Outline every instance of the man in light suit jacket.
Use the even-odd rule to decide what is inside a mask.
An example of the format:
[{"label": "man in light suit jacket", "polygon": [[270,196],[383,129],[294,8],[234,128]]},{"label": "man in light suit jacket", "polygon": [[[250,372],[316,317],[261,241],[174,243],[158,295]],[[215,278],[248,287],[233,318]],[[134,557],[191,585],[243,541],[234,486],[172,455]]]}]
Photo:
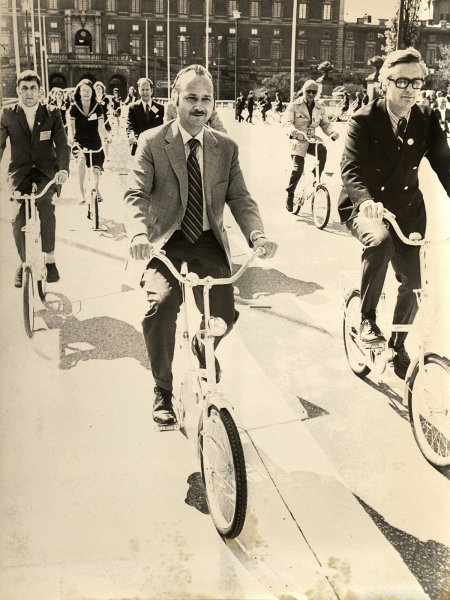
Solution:
[{"label": "man in light suit jacket", "polygon": [[133,157],[136,151],[138,137],[146,130],[157,127],[163,124],[164,120],[164,106],[156,102],[152,99],[153,89],[153,82],[147,78],[142,78],[137,81],[138,91],[141,97],[139,101],[135,102],[130,105],[128,113],[126,130],[129,144],[131,145],[131,154]]},{"label": "man in light suit jacket", "polygon": [[[224,206],[228,204],[249,245],[254,248],[264,246],[267,258],[275,255],[276,245],[265,237],[263,226],[257,205],[247,190],[239,164],[237,144],[226,135],[205,127],[214,106],[212,78],[201,65],[191,65],[179,73],[174,84],[178,118],[158,129],[146,132],[140,137],[129,188],[125,194],[127,213],[127,230],[131,240],[130,254],[135,259],[151,259],[152,248],[162,248],[179,270],[182,261],[188,261],[191,270],[200,276],[229,277],[231,272],[231,255],[223,221]],[[155,384],[154,421],[163,424],[170,424],[176,421],[172,406],[172,364],[175,341],[176,319],[182,299],[179,284],[164,265],[156,258],[148,263],[142,284],[147,293],[148,309],[143,321],[143,332]],[[212,314],[223,319],[227,325],[226,336],[238,318],[234,307],[233,286],[213,286],[210,296]],[[199,361],[200,366],[204,368],[203,348],[194,336],[192,348]],[[203,309],[203,298],[201,290],[194,288],[196,302],[201,313]],[[195,220],[192,211],[196,204],[198,211]],[[216,374],[220,377],[220,369],[216,361]]]},{"label": "man in light suit jacket", "polygon": [[[36,182],[38,194],[46,186],[51,179],[55,178],[55,185],[60,185],[67,180],[70,160],[70,150],[60,112],[58,107],[40,104],[40,78],[36,72],[28,70],[19,74],[17,86],[19,104],[4,109],[0,118],[0,161],[9,136],[11,148],[11,158],[8,170],[12,191],[16,190],[22,194],[31,194],[32,184]],[[51,186],[44,196],[36,200],[41,226],[42,251],[46,254],[47,282],[55,282],[60,280],[54,257],[56,221],[55,216],[55,206],[51,203],[55,190],[55,186]],[[13,224],[13,233],[21,262],[25,262],[25,235],[22,229],[25,224],[25,204],[16,205],[17,211]],[[22,287],[23,268],[21,263],[16,272],[14,282],[15,287]]]},{"label": "man in light suit jacket", "polygon": [[438,101],[439,103],[437,108],[433,108],[438,117],[442,129],[446,134],[450,133],[449,125],[450,117],[450,110],[447,104],[447,99],[444,97],[440,97]]},{"label": "man in light suit jacket", "polygon": [[[419,188],[418,172],[421,160],[425,154],[431,166],[438,176],[446,192],[450,195],[450,150],[436,114],[431,108],[416,103],[428,71],[417,50],[411,48],[390,53],[380,72],[380,80],[385,91],[385,98],[379,98],[364,107],[352,117],[341,162],[343,186],[338,205],[341,220],[363,245],[362,260],[360,340],[368,344],[387,341],[376,323],[376,310],[383,286],[389,262],[391,262],[400,285],[393,320],[394,324],[408,324],[413,322],[417,307],[416,297],[413,290],[420,287],[419,247],[405,245],[382,219],[384,207],[395,214],[399,225],[407,238],[411,232],[425,233],[426,213],[422,194]],[[393,365],[396,375],[404,380],[410,361],[404,345],[406,333],[392,333],[388,344],[394,351]]]}]

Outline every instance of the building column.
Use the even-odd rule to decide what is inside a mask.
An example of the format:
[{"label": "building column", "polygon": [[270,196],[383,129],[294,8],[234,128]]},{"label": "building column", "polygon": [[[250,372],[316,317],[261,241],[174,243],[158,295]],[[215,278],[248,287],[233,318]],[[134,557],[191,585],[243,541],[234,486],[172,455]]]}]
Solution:
[{"label": "building column", "polygon": [[72,53],[72,43],[71,22],[71,15],[66,13],[65,18],[65,30],[66,46],[66,50],[68,53]]},{"label": "building column", "polygon": [[345,18],[345,0],[340,0],[339,9],[339,18],[337,31],[336,58],[336,66],[341,73],[342,79],[343,82],[344,70],[344,40]]},{"label": "building column", "polygon": [[98,54],[102,53],[101,52],[101,19],[98,15],[95,18],[95,52]]}]

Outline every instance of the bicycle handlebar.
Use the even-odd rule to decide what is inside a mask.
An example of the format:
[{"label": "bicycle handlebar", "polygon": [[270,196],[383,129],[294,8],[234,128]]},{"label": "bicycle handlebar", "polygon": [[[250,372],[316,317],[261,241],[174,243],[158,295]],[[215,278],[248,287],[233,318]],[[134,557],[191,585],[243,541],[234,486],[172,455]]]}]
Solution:
[{"label": "bicycle handlebar", "polygon": [[201,280],[196,273],[190,272],[184,277],[176,270],[169,258],[159,251],[152,254],[152,258],[157,258],[167,266],[170,271],[179,282],[190,287],[201,286],[207,285],[211,287],[215,285],[224,285],[234,283],[247,269],[256,257],[262,256],[265,252],[265,248],[259,247],[251,254],[247,260],[234,275],[227,278],[217,278],[215,279],[209,276]]},{"label": "bicycle handlebar", "polygon": [[425,239],[424,241],[419,233],[411,233],[409,239],[404,235],[400,227],[397,222],[395,214],[394,214],[386,209],[384,209],[383,218],[387,220],[391,224],[399,238],[403,242],[408,245],[417,246],[421,246],[425,244]]},{"label": "bicycle handlebar", "polygon": [[[33,194],[21,194],[20,192],[14,191],[13,194],[13,198],[16,200],[24,199],[23,200],[33,197],[34,197],[35,200],[43,196],[48,190],[51,186],[51,185],[55,183],[55,178],[51,179],[48,183],[38,195],[31,193]],[[32,186],[36,186],[35,182]]]},{"label": "bicycle handlebar", "polygon": [[100,145],[102,146],[98,149],[96,150],[86,149],[88,148],[83,148],[79,143],[75,141],[73,145],[72,144],[72,148],[76,146],[84,153],[97,153],[102,151],[103,150],[104,150],[103,144]]}]

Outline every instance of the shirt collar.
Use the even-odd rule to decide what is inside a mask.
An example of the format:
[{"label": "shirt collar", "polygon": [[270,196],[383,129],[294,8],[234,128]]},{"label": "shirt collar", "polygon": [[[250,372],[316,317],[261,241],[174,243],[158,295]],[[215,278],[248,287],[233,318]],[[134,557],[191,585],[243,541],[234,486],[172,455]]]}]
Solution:
[{"label": "shirt collar", "polygon": [[[182,127],[178,117],[177,122],[177,124],[181,135],[183,140],[184,145],[186,145],[193,137]],[[203,149],[204,127],[202,127],[201,131],[196,135],[194,139],[198,139]]]},{"label": "shirt collar", "polygon": [[397,130],[398,122],[401,118],[405,118],[408,124],[410,116],[411,112],[411,108],[408,112],[404,117],[400,117],[391,111],[388,106],[388,104],[386,101],[386,108],[391,121],[392,129],[393,127],[394,132]]}]

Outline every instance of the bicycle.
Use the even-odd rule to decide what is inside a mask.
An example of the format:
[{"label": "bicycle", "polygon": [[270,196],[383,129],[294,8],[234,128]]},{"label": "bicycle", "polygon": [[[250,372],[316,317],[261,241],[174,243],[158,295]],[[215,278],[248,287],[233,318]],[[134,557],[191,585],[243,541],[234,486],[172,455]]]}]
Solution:
[{"label": "bicycle", "polygon": [[86,161],[86,173],[84,181],[84,190],[83,194],[84,198],[88,197],[89,201],[87,218],[92,220],[93,224],[93,230],[105,232],[108,229],[100,227],[99,208],[98,209],[99,196],[98,191],[93,174],[92,155],[104,151],[103,143],[99,149],[95,150],[84,148],[77,142],[73,143],[82,153],[90,155],[89,166],[88,165],[88,161]]},{"label": "bicycle", "polygon": [[47,271],[44,254],[41,245],[41,231],[39,218],[36,204],[36,200],[44,195],[54,183],[53,178],[38,195],[36,192],[37,188],[36,182],[32,184],[32,190],[30,195],[22,194],[16,190],[13,194],[13,197],[16,202],[23,200],[25,204],[25,213],[26,223],[22,230],[25,234],[25,251],[26,255],[25,260],[22,266],[23,270],[23,312],[25,332],[29,338],[33,337],[35,312],[37,312],[35,299],[39,297],[41,302],[45,302],[47,275]]},{"label": "bicycle", "polygon": [[[420,247],[420,269],[422,288],[415,291],[420,310],[415,320],[415,328],[419,334],[419,354],[411,363],[406,376],[403,403],[408,409],[412,429],[417,445],[428,462],[436,466],[450,466],[450,360],[426,349],[430,324],[427,320],[428,309],[434,297],[427,277],[426,264],[426,251],[431,244],[450,244],[450,239],[440,242],[434,242],[424,239],[417,233],[410,234],[409,239],[404,236],[392,213],[385,211],[384,217],[392,226],[399,238],[406,244]],[[359,330],[361,318],[360,303],[360,290],[354,286],[345,291],[344,302],[343,337],[346,355],[351,369],[359,377],[365,377],[372,371],[379,375],[383,373],[389,360],[386,343],[364,344],[359,338]],[[413,325],[394,324],[390,321],[379,323],[382,331],[410,332]],[[378,312],[383,319],[383,311],[386,300],[385,289],[383,291]]]},{"label": "bicycle", "polygon": [[[180,283],[183,297],[177,329],[177,344],[174,362],[174,406],[177,422],[172,425],[154,425],[158,431],[181,430],[188,436],[196,440],[203,481],[205,486],[210,513],[217,531],[225,538],[235,538],[241,533],[245,521],[247,502],[247,480],[244,454],[233,408],[223,395],[216,381],[214,346],[214,337],[223,335],[227,329],[226,322],[210,315],[209,291],[214,286],[234,283],[250,265],[253,260],[264,253],[264,249],[258,248],[235,274],[227,278],[199,278],[196,274],[188,271],[187,263],[183,263],[179,273],[170,261],[161,251],[151,255],[163,262]],[[187,288],[192,288],[198,286],[203,286],[205,328],[195,334],[205,350],[205,370],[191,364],[196,361],[190,349],[191,338],[188,323],[188,299],[186,295]]]},{"label": "bicycle", "polygon": [[313,171],[313,180],[307,181],[307,174],[305,169],[299,182],[302,189],[301,195],[294,194],[294,200],[292,214],[297,215],[307,201],[311,201],[311,210],[315,226],[319,229],[324,229],[327,225],[329,220],[331,208],[330,195],[326,184],[321,182],[321,177],[318,172],[319,161],[318,156],[318,144],[324,144],[324,141],[313,133],[310,127],[305,135],[307,141],[315,146],[315,165]]},{"label": "bicycle", "polygon": [[274,123],[275,121],[275,117],[272,110],[266,112],[265,117],[265,121],[262,117],[262,111],[260,106],[255,106],[254,109],[252,120],[254,123],[258,123],[260,120],[265,123],[270,125]]}]

